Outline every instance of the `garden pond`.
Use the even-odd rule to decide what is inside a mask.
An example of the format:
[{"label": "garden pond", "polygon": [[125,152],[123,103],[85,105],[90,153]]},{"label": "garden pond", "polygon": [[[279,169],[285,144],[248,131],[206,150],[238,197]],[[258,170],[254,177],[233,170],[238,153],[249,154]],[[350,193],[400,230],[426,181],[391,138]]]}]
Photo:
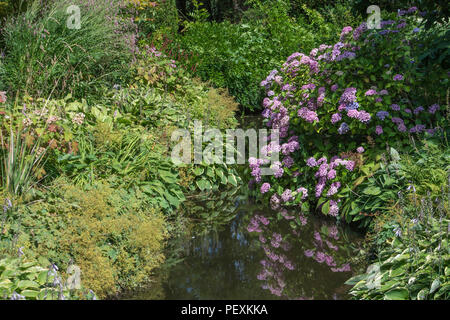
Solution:
[{"label": "garden pond", "polygon": [[[344,225],[338,225],[334,220],[314,215],[301,215],[285,211],[275,212],[247,201],[238,201],[234,203],[236,210],[234,218],[228,223],[207,224],[196,223],[192,233],[197,235],[176,239],[176,245],[171,247],[177,249],[178,260],[169,259],[165,266],[158,270],[148,290],[144,288],[124,294],[120,299],[172,299],[176,300],[193,299],[237,299],[348,299],[348,286],[343,283],[363,267],[361,262],[354,260],[362,241],[362,235]],[[293,223],[297,218],[300,222],[299,226],[293,230]]]}]

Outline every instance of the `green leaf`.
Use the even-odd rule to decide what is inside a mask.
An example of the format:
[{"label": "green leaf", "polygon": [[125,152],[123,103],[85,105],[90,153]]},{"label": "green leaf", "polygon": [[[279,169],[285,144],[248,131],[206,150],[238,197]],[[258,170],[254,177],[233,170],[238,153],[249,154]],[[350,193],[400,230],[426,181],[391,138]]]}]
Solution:
[{"label": "green leaf", "polygon": [[396,162],[400,160],[400,156],[397,150],[391,147],[390,150],[390,154],[393,161]]},{"label": "green leaf", "polygon": [[425,300],[427,297],[429,292],[428,289],[422,289],[422,291],[421,289],[417,295],[417,300]]},{"label": "green leaf", "polygon": [[20,294],[26,297],[27,298],[36,298],[37,294],[38,296],[39,291],[33,290],[22,290]]},{"label": "green leaf", "polygon": [[207,176],[212,177],[210,178],[215,178],[213,169],[210,167],[208,167],[207,170]]},{"label": "green leaf", "polygon": [[330,208],[330,201],[327,201],[322,207],[322,212],[323,214],[328,215]]},{"label": "green leaf", "polygon": [[439,279],[436,279],[432,282],[430,290],[430,294],[432,294],[439,288],[440,284],[440,283]]},{"label": "green leaf", "polygon": [[363,190],[363,193],[369,195],[373,195],[375,196],[381,194],[381,189],[379,187],[371,186]]},{"label": "green leaf", "polygon": [[389,275],[392,278],[396,277],[405,273],[406,269],[405,271],[405,266],[402,266],[398,268],[393,270],[390,270]]},{"label": "green leaf", "polygon": [[42,271],[44,272],[40,272],[37,278],[37,282],[41,285],[44,285],[47,279],[47,276],[48,272],[46,271]]},{"label": "green leaf", "polygon": [[21,289],[32,288],[39,288],[39,284],[34,281],[28,280],[22,280],[18,283],[17,287]]},{"label": "green leaf", "polygon": [[205,179],[201,179],[201,180],[196,181],[196,183],[200,190],[203,191],[211,188],[211,185],[209,181]]},{"label": "green leaf", "polygon": [[173,196],[168,192],[165,195],[165,197],[172,206],[177,207],[179,206],[180,202],[178,198]]},{"label": "green leaf", "polygon": [[394,288],[396,289],[392,289],[387,292],[386,292],[384,296],[385,300],[407,300],[409,297],[409,293],[408,289],[404,288]]},{"label": "green leaf", "polygon": [[193,171],[196,176],[199,176],[203,174],[204,172],[204,168],[199,166],[197,168],[196,166],[193,170]]},{"label": "green leaf", "polygon": [[228,180],[230,184],[231,183],[233,186],[237,187],[237,180],[235,176],[231,174],[232,175],[228,176]]},{"label": "green leaf", "polygon": [[158,170],[158,172],[160,176],[165,182],[170,183],[175,183],[177,182],[177,178],[176,174],[173,173],[169,171],[162,170]]},{"label": "green leaf", "polygon": [[350,285],[354,285],[362,280],[364,280],[366,279],[368,275],[366,274],[362,274],[353,277],[346,281],[345,284]]}]

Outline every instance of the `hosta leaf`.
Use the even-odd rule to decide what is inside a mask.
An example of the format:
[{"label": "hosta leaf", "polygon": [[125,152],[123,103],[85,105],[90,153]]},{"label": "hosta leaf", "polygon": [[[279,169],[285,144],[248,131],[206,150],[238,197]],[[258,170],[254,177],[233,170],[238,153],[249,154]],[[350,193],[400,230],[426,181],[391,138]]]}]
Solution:
[{"label": "hosta leaf", "polygon": [[421,289],[417,295],[417,300],[425,300],[427,297],[429,292],[428,289],[422,289],[422,291]]},{"label": "hosta leaf", "polygon": [[430,290],[430,294],[432,294],[439,288],[440,284],[440,283],[439,279],[436,279],[432,282]]},{"label": "hosta leaf", "polygon": [[368,279],[367,278],[367,274],[360,274],[362,275],[358,275],[349,279],[345,282],[345,284],[350,285],[354,285],[362,280]]},{"label": "hosta leaf", "polygon": [[19,280],[17,287],[21,289],[32,288],[38,288],[39,286],[39,284],[37,282],[29,280],[21,280],[20,282]]},{"label": "hosta leaf", "polygon": [[231,183],[233,186],[237,187],[237,180],[235,176],[231,174],[231,175],[228,176],[228,180],[230,184]]},{"label": "hosta leaf", "polygon": [[177,181],[177,176],[175,174],[168,171],[162,170],[160,170],[158,171],[160,176],[165,182],[170,183],[176,183]]},{"label": "hosta leaf", "polygon": [[201,179],[201,180],[196,181],[196,183],[199,189],[202,191],[206,190],[211,188],[211,185],[209,181],[205,179]]},{"label": "hosta leaf", "polygon": [[193,171],[196,176],[199,176],[203,174],[204,172],[204,168],[199,166],[198,166],[194,168]]},{"label": "hosta leaf", "polygon": [[36,298],[37,294],[38,296],[39,291],[35,290],[22,290],[20,294],[26,297],[27,298]]},{"label": "hosta leaf", "polygon": [[405,271],[406,271],[404,266],[402,266],[396,269],[390,270],[389,275],[392,278],[396,277],[405,273]]},{"label": "hosta leaf", "polygon": [[396,289],[392,289],[387,292],[386,292],[384,296],[385,300],[407,300],[409,297],[409,291],[405,288],[394,288]]}]

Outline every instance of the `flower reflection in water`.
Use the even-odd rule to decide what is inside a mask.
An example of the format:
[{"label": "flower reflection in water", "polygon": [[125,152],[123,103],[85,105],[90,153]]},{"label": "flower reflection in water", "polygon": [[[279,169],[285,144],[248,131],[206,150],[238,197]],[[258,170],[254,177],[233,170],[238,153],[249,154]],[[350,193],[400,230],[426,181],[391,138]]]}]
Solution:
[{"label": "flower reflection in water", "polygon": [[346,288],[343,284],[351,275],[351,257],[355,255],[351,243],[355,238],[349,233],[344,231],[334,220],[316,217],[309,217],[300,213],[289,212],[284,209],[276,213],[255,213],[250,220],[247,230],[259,243],[266,256],[260,262],[262,268],[256,276],[261,282],[261,287],[274,295],[284,299],[339,299],[346,298]]}]

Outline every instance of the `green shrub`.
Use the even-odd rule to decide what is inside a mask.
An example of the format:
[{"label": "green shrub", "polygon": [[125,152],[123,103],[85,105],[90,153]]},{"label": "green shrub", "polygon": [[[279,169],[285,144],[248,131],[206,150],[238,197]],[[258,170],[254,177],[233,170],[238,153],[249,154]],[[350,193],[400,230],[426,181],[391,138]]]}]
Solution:
[{"label": "green shrub", "polygon": [[22,216],[21,229],[27,231],[19,233],[18,244],[26,256],[34,257],[44,256],[55,263],[61,270],[65,270],[71,262],[81,269],[81,285],[93,290],[100,298],[113,294],[121,289],[134,287],[148,280],[152,270],[165,260],[162,251],[167,234],[164,218],[157,210],[149,208],[146,204],[146,195],[136,190],[112,189],[108,183],[102,181],[83,188],[74,186],[63,179],[58,179],[49,190],[33,203],[17,208]]},{"label": "green shrub", "polygon": [[339,30],[337,25],[326,21],[320,13],[306,7],[307,15],[294,18],[288,15],[289,5],[286,1],[269,2],[259,1],[252,1],[240,24],[233,24],[228,21],[220,22],[207,22],[205,18],[186,23],[181,37],[176,38],[174,43],[164,44],[174,57],[180,57],[180,63],[185,66],[188,70],[203,80],[210,80],[214,86],[227,88],[245,110],[252,110],[260,108],[263,92],[258,85],[262,79],[262,74],[269,72],[284,61],[289,54],[295,51],[301,50],[309,52],[317,43],[337,39]]},{"label": "green shrub", "polygon": [[449,149],[446,144],[438,139],[428,139],[415,142],[411,139],[411,144],[416,144],[416,148],[399,154],[394,148],[390,147],[390,154],[379,156],[378,164],[363,165],[360,169],[361,174],[354,182],[343,189],[342,196],[346,199],[342,209],[343,216],[347,222],[358,222],[360,227],[369,227],[374,217],[384,214],[400,202],[399,192],[414,189],[419,197],[429,197],[434,200],[438,199],[447,186],[447,177],[450,167],[448,163]]},{"label": "green shrub", "polygon": [[178,31],[178,14],[175,2],[175,0],[159,0],[155,1],[147,0],[126,0],[130,8],[132,8],[135,12],[135,22],[138,27],[139,36],[142,36],[143,38],[150,37],[154,38],[161,34],[161,33],[174,34]]}]

